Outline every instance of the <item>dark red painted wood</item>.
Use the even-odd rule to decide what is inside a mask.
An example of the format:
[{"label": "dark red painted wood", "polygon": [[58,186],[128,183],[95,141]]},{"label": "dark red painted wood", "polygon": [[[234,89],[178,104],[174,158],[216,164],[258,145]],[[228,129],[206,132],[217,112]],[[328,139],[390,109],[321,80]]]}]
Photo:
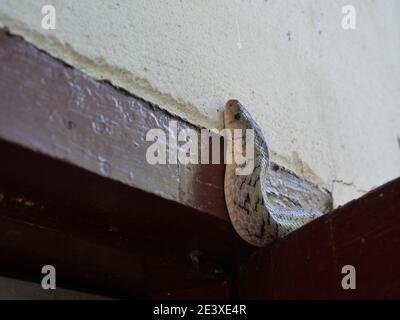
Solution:
[{"label": "dark red painted wood", "polygon": [[[131,179],[136,187],[158,194],[165,194],[176,201],[210,215],[229,222],[229,218],[225,205],[223,189],[224,163],[211,165],[180,165],[168,164],[150,165],[146,158],[146,151],[152,142],[145,141],[146,133],[151,129],[160,129],[168,133],[170,121],[177,121],[179,130],[190,129],[200,132],[200,128],[174,116],[154,105],[122,90],[116,88],[105,82],[98,81],[39,50],[19,37],[9,35],[0,28],[0,137],[37,150],[37,145],[47,145],[39,150],[53,151],[58,148],[68,150],[82,156],[82,163],[95,156],[78,149],[90,145],[101,146],[101,152],[109,157],[127,159],[130,172],[134,175]],[[101,112],[122,108],[131,120],[127,123],[119,113],[114,114],[116,124],[115,135],[93,133],[93,123]],[[57,126],[48,126],[49,114],[59,117]],[[48,186],[61,192],[63,186],[50,179]],[[59,138],[49,143],[48,140],[53,134]],[[15,117],[21,121],[14,121]],[[25,136],[34,136],[32,139]]]},{"label": "dark red painted wood", "polygon": [[[255,253],[250,259],[247,266],[243,268],[240,274],[240,298],[270,299],[367,299],[400,298],[400,179],[397,179],[311,223],[290,235],[285,239]],[[356,270],[356,290],[343,290],[341,283],[344,276],[341,272],[344,265],[353,265]]]},{"label": "dark red painted wood", "polygon": [[[151,293],[187,290],[219,281],[226,281],[233,262],[244,258],[252,250],[235,233],[228,222],[182,205],[122,184],[65,163],[0,140],[0,149],[3,153],[0,162],[0,272],[16,271],[37,275],[43,265],[55,263],[60,270],[58,276],[66,281],[79,284],[87,290],[102,288],[105,293],[143,296]],[[52,188],[55,180],[58,184]]]}]

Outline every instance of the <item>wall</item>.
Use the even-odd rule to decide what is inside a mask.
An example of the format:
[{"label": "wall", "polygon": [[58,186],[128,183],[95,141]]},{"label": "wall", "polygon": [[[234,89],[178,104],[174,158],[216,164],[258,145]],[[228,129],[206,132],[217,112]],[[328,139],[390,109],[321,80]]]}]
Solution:
[{"label": "wall", "polygon": [[[53,0],[0,0],[0,24],[55,56],[99,79],[108,79],[114,84],[155,103],[175,114],[196,124],[207,127],[221,127],[223,105],[228,98],[237,98],[245,104],[261,126],[273,152],[274,160],[319,183],[332,191],[336,205],[344,203],[387,181],[400,175],[400,7],[398,0],[351,0],[357,11],[357,30],[345,30],[341,28],[342,7],[350,1],[300,0],[253,0],[185,1],[73,0],[69,1]],[[50,3],[55,6],[57,13],[57,29],[47,31],[41,28],[41,6]],[[41,151],[57,156],[53,150],[46,149]]]}]

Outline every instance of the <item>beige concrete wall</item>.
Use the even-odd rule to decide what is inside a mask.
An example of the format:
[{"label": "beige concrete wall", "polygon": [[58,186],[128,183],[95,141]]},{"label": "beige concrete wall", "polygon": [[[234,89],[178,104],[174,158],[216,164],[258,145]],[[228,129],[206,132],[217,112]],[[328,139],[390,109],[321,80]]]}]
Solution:
[{"label": "beige concrete wall", "polygon": [[[396,0],[353,0],[349,1],[305,0],[220,0],[216,1],[112,0],[0,0],[0,24],[50,53],[100,79],[106,79],[196,124],[220,128],[222,124],[222,108],[227,98],[237,98],[245,104],[263,129],[276,161],[294,169],[297,173],[317,179],[333,193],[336,206],[361,195],[372,188],[400,175],[400,57],[400,2]],[[45,31],[41,26],[43,4],[53,4],[57,11],[57,29]],[[357,19],[356,30],[345,30],[341,27],[342,7],[345,3],[356,7]],[[41,150],[56,156],[52,150]]]}]

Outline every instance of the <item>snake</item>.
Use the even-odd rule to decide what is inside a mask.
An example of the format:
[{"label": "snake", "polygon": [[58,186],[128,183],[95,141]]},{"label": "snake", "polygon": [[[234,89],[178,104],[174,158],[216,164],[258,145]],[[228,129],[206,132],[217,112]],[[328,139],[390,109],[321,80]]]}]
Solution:
[{"label": "snake", "polygon": [[224,188],[225,200],[229,216],[234,228],[241,238],[254,246],[263,247],[285,236],[317,218],[330,210],[331,206],[331,198],[329,194],[310,182],[300,178],[291,171],[280,166],[270,161],[270,155],[268,146],[261,129],[249,112],[238,100],[229,100],[225,105],[223,117],[225,130],[242,130],[242,137],[248,128],[253,132],[254,140],[254,151],[252,159],[246,157],[246,161],[252,161],[253,169],[251,173],[241,175],[237,174],[237,169],[244,166],[236,162],[233,155],[235,143],[240,143],[239,148],[243,154],[247,151],[246,140],[237,141],[232,133],[224,138],[229,140],[226,147],[227,154],[231,154],[232,161],[225,164]]}]

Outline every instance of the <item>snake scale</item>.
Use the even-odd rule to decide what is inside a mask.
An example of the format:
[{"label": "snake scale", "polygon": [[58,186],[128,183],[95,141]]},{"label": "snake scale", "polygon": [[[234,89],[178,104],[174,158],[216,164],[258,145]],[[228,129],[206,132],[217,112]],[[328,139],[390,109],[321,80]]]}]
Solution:
[{"label": "snake scale", "polygon": [[[225,199],[230,218],[235,229],[242,238],[253,245],[262,247],[284,236],[320,216],[331,208],[331,200],[330,196],[311,183],[299,178],[293,173],[270,162],[268,146],[260,128],[243,105],[236,100],[230,100],[225,104],[224,115],[225,130],[242,129],[240,130],[252,129],[254,133],[254,160],[254,169],[249,175],[237,175],[236,170],[239,165],[234,162],[226,164],[224,184]],[[233,153],[234,137],[228,145],[227,152]],[[241,142],[242,153],[245,154],[246,148],[245,142]]]}]

